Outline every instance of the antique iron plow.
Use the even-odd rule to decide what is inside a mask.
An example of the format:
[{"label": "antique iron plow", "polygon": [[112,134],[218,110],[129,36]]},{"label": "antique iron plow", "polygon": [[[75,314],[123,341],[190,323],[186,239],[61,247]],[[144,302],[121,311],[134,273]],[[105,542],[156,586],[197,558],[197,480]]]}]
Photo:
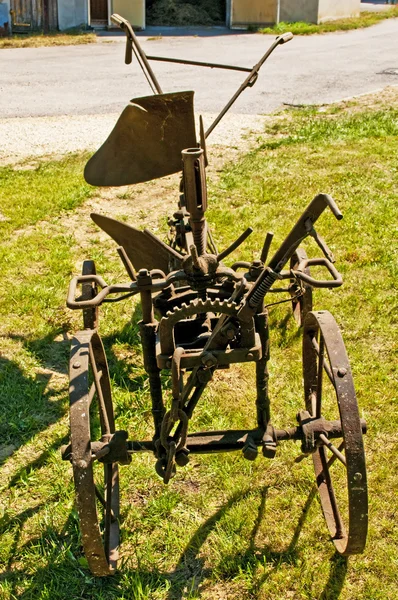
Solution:
[{"label": "antique iron plow", "polygon": [[[72,342],[70,366],[70,444],[63,448],[63,457],[72,462],[83,546],[90,567],[95,576],[111,575],[116,569],[119,540],[119,465],[128,464],[136,453],[152,452],[156,459],[156,471],[167,485],[178,467],[184,467],[192,454],[241,451],[246,459],[255,460],[260,447],[265,458],[273,459],[281,442],[299,439],[303,456],[312,455],[316,480],[329,532],[338,552],[347,555],[363,551],[367,530],[367,483],[362,436],[367,425],[360,419],[349,362],[338,326],[329,311],[312,311],[312,287],[338,287],[343,283],[326,242],[316,232],[314,225],[327,208],[339,220],[343,217],[333,198],[321,193],[312,200],[272,258],[268,257],[273,234],[267,233],[259,260],[224,265],[224,260],[252,233],[248,228],[228,249],[218,252],[205,217],[207,205],[205,137],[202,125],[200,145],[195,142],[192,95],[185,92],[171,95],[162,94],[132,102],[103,146],[85,167],[88,181],[97,179],[104,185],[136,182],[182,170],[181,194],[178,209],[171,220],[172,243],[167,245],[147,230],[141,231],[102,215],[93,214],[92,219],[115,239],[130,282],[109,286],[95,271],[93,261],[85,261],[82,274],[71,281],[66,305],[83,311],[84,330],[76,334]],[[152,440],[130,440],[127,431],[116,430],[113,412],[110,378],[104,349],[97,328],[97,310],[102,303],[125,300],[139,294],[142,310],[140,329],[144,363],[150,386],[154,432]],[[270,292],[286,292],[303,335],[304,406],[297,417],[297,425],[280,430],[272,425],[268,385],[269,333],[267,303]],[[256,376],[256,425],[249,430],[189,432],[189,422],[204,390],[219,370],[240,362],[253,362]],[[131,26],[119,17],[114,17],[127,31],[127,62],[133,47],[146,68],[147,58],[137,44]],[[308,259],[300,244],[311,236],[323,253],[322,258]],[[172,384],[170,401],[165,400],[160,377],[161,370],[170,371]],[[133,154],[148,142],[139,137],[150,129],[153,135],[144,161]],[[315,280],[310,273],[311,266],[323,266],[329,274],[326,280]],[[166,143],[171,164],[160,156],[164,149]],[[118,162],[119,148],[125,167],[121,171]],[[274,283],[287,281],[289,285],[281,290]],[[177,134],[173,128],[165,135],[169,123],[177,124]]]}]

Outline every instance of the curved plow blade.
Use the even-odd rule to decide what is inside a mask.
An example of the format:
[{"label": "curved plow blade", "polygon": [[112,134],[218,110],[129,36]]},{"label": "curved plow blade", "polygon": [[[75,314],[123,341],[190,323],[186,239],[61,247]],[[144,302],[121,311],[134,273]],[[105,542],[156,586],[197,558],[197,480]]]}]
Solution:
[{"label": "curved plow blade", "polygon": [[196,138],[193,105],[193,91],[171,93],[133,99],[122,113],[109,137],[88,162],[83,175],[89,184],[97,186],[117,186],[128,185],[147,181],[168,175],[182,170],[181,150],[197,146]]},{"label": "curved plow blade", "polygon": [[171,259],[175,260],[178,254],[172,249],[155,237],[117,220],[93,212],[90,216],[94,222],[112,238],[116,241],[118,245],[123,247],[135,270],[146,269],[160,269],[165,273],[169,273],[169,264]]}]

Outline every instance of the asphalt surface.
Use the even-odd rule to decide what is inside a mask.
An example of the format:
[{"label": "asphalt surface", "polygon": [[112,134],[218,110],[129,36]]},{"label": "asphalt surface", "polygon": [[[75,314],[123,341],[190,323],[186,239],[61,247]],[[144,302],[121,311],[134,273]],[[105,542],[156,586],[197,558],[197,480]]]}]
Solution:
[{"label": "asphalt surface", "polygon": [[[150,90],[136,63],[124,65],[124,39],[103,38],[102,43],[81,46],[1,50],[0,86],[1,100],[1,118],[14,117],[93,114],[119,112],[132,97],[150,94]],[[360,94],[398,82],[398,75],[383,74],[383,71],[398,67],[398,19],[391,19],[367,29],[318,36],[297,36],[290,42],[276,49],[263,67],[258,81],[252,89],[245,92],[232,110],[241,113],[258,114],[270,112],[285,103],[329,103],[345,97]],[[263,54],[274,38],[258,34],[239,34],[213,37],[168,37],[152,40],[142,37],[142,45],[147,53],[188,59],[221,62],[243,66],[253,66]],[[164,92],[189,89],[196,90],[196,110],[207,112],[218,112],[246,76],[242,73],[159,63],[152,63]]]},{"label": "asphalt surface", "polygon": [[[103,120],[105,129],[98,137],[104,140],[115,118],[132,98],[152,93],[135,60],[131,65],[124,64],[124,37],[101,37],[98,44],[65,47],[6,49],[0,51],[0,159],[14,151],[10,146],[20,146],[30,138],[33,154],[42,153],[47,148],[52,152],[51,137],[64,136],[66,149],[73,149],[95,146]],[[245,91],[230,111],[243,117],[269,113],[285,104],[323,104],[366,93],[398,83],[398,19],[390,19],[366,29],[322,35],[296,36],[292,41],[277,48],[262,68],[257,83]],[[199,29],[195,35],[170,36],[142,35],[140,41],[147,54],[231,64],[253,67],[272,42],[275,36],[231,32],[220,29],[215,35]],[[245,73],[151,62],[164,92],[195,89],[195,110],[214,118],[246,77]],[[76,146],[68,147],[68,135],[72,138],[81,129],[81,140]],[[39,131],[47,122],[47,135],[40,141]],[[68,117],[77,124],[68,132]],[[40,126],[36,131],[36,118]],[[36,141],[40,147],[34,151]]]}]

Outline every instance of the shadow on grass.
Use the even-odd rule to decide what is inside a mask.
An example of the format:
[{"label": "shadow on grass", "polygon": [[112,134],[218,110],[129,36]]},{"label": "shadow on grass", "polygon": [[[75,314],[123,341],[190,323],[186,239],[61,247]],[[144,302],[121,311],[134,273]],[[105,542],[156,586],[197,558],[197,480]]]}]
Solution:
[{"label": "shadow on grass", "polygon": [[[22,346],[27,355],[20,354],[18,361],[0,356],[0,464],[18,449],[28,443],[33,437],[64,416],[68,411],[67,395],[68,391],[68,367],[70,343],[66,336],[60,340],[60,331],[58,330],[42,338],[32,339],[17,335],[7,336]],[[114,334],[103,339],[112,378],[116,385],[130,392],[136,391],[145,385],[147,377],[143,369],[136,375],[131,376],[131,362],[118,357],[112,350],[114,344],[118,342],[133,348],[136,354],[140,353],[137,323],[141,313],[136,310],[132,322],[127,323],[120,333]],[[37,367],[29,366],[29,370],[24,371],[24,362],[27,358],[35,363]],[[42,459],[33,462],[38,465]]]},{"label": "shadow on grass", "polygon": [[[201,548],[224,515],[235,505],[253,493],[253,489],[248,489],[233,496],[197,530],[188,543],[172,572],[163,573],[157,570],[131,569],[121,566],[121,571],[111,578],[95,578],[86,570],[84,558],[75,550],[79,544],[78,521],[75,511],[70,513],[61,531],[57,534],[53,528],[46,528],[39,537],[30,540],[18,549],[22,529],[27,519],[42,509],[43,503],[31,508],[10,519],[3,518],[0,522],[0,534],[12,530],[14,537],[10,547],[8,565],[0,575],[0,583],[7,583],[10,599],[32,600],[43,597],[50,597],[54,600],[74,599],[96,600],[127,599],[148,600],[162,592],[167,600],[178,600],[201,597],[200,583],[216,573],[218,579],[230,580],[236,575],[258,565],[259,561],[273,567],[263,577],[253,581],[252,593],[258,593],[266,579],[284,564],[295,564],[299,557],[296,547],[316,491],[315,486],[311,489],[288,547],[283,552],[274,552],[270,546],[258,549],[255,539],[266,512],[267,486],[259,490],[261,496],[256,519],[248,541],[246,553],[222,557],[222,562],[214,567],[204,568],[204,560],[198,556]],[[319,600],[338,600],[345,580],[347,569],[347,559],[335,553],[332,558],[329,578]],[[23,555],[28,555],[31,549],[37,552],[37,547],[41,548],[40,559],[48,563],[33,570],[31,566],[26,570],[13,567],[14,561]]]},{"label": "shadow on grass", "polygon": [[54,387],[50,384],[53,373],[44,366],[33,376],[25,374],[16,361],[0,357],[0,437],[2,444],[7,445],[8,450],[2,459],[5,459],[20,447],[26,444],[38,433],[57,421],[65,412],[65,386]]}]

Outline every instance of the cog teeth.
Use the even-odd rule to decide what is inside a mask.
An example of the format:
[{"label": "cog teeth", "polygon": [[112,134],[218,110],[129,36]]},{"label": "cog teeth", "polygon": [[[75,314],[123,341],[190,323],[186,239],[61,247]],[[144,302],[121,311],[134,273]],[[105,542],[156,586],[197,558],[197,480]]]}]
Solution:
[{"label": "cog teeth", "polygon": [[175,306],[172,310],[168,311],[165,316],[161,319],[162,327],[166,326],[167,328],[169,323],[175,323],[184,318],[205,312],[209,312],[225,314],[232,316],[237,313],[238,307],[235,303],[225,300],[209,300],[196,299],[188,303],[183,303],[179,306]]}]

